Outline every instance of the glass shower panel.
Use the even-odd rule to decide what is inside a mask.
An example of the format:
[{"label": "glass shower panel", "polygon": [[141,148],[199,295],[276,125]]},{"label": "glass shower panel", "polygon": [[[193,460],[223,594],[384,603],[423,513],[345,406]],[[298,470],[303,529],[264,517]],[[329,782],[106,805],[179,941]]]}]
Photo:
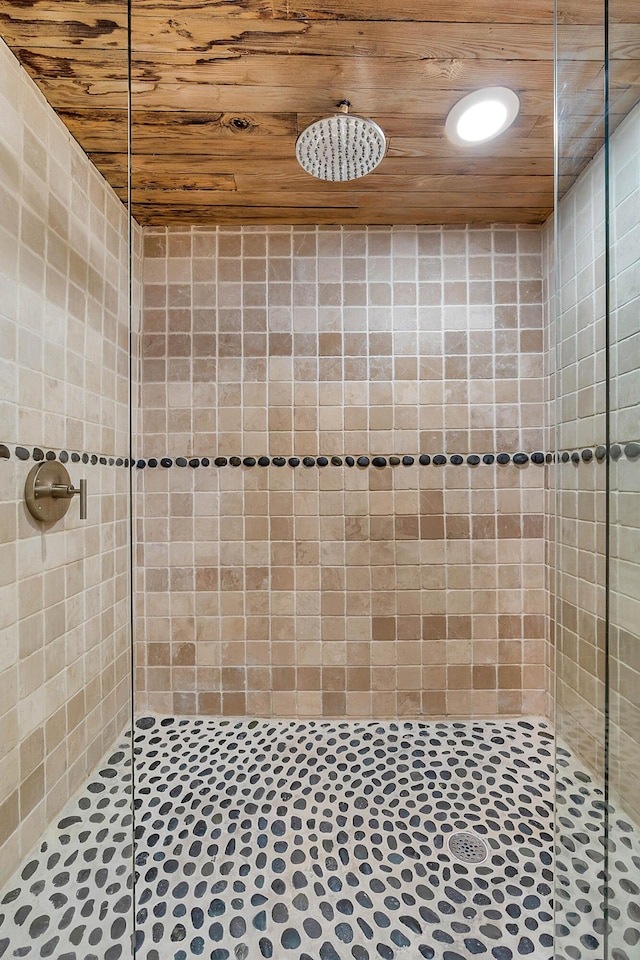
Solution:
[{"label": "glass shower panel", "polygon": [[609,101],[610,105],[609,178],[609,278],[610,293],[609,344],[610,383],[609,387],[611,458],[609,465],[609,725],[608,801],[611,812],[609,819],[607,913],[609,930],[607,960],[632,960],[640,948],[640,509],[640,445],[640,223],[640,51],[628,39],[640,30],[640,10],[617,0],[609,0]]},{"label": "glass shower panel", "polygon": [[607,262],[606,179],[606,65],[604,55],[604,6],[581,7],[584,22],[577,24],[565,4],[557,3],[557,198],[555,218],[556,340],[554,378],[556,411],[555,566],[552,605],[555,620],[556,714],[557,754],[556,779],[556,958],[581,958],[586,949],[601,957],[605,947],[600,873],[608,826],[604,806],[606,783],[607,691],[606,687],[607,605],[606,577],[607,537],[606,462],[602,455],[607,442],[606,383]]},{"label": "glass shower panel", "polygon": [[[557,278],[558,282],[556,376],[558,466],[557,470],[556,667],[558,753],[557,772],[557,958],[596,955],[607,960],[632,960],[640,942],[640,844],[638,840],[640,780],[640,656],[640,580],[638,562],[640,543],[638,411],[640,400],[640,329],[638,324],[640,201],[640,65],[634,37],[638,32],[638,8],[616,0],[602,6],[600,21],[582,29],[582,39],[603,52],[602,69],[591,84],[583,77],[580,87],[568,81],[573,71],[583,72],[590,59],[558,12],[558,133]],[[568,155],[577,156],[586,132],[595,137],[590,149],[583,152],[587,165],[566,195],[561,195]]]},{"label": "glass shower panel", "polygon": [[[119,193],[103,179],[118,149],[127,157],[128,75],[127,2],[119,0],[88,4],[82,0],[5,1],[0,18],[0,473],[3,494],[0,506],[0,956],[124,960],[131,956],[132,910],[131,720],[130,249],[126,175]],[[25,508],[25,483],[34,471],[54,473],[58,504],[69,508],[56,522],[41,522]],[[76,496],[66,497],[86,479],[86,520]]]}]

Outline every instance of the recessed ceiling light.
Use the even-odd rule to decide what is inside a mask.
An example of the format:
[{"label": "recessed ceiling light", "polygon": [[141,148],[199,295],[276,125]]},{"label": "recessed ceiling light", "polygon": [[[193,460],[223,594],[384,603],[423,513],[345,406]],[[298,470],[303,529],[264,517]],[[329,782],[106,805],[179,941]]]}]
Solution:
[{"label": "recessed ceiling light", "polygon": [[448,115],[445,127],[448,137],[455,143],[466,146],[490,141],[504,132],[514,121],[519,111],[520,102],[518,96],[507,87],[488,87],[469,94],[456,103]]}]

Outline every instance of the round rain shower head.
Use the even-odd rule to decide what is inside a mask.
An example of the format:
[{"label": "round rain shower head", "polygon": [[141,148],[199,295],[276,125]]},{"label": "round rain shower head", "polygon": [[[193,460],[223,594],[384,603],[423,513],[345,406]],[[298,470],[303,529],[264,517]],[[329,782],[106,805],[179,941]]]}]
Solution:
[{"label": "round rain shower head", "polygon": [[303,169],[316,178],[327,181],[350,181],[364,176],[376,168],[385,155],[386,139],[383,131],[373,120],[346,113],[349,103],[345,101],[338,105],[343,112],[314,122],[301,133],[296,142],[296,156]]}]

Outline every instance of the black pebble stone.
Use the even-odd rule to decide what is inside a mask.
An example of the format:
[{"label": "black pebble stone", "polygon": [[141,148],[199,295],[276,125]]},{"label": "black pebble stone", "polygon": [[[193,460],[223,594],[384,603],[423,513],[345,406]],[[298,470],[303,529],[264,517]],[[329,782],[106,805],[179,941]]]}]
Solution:
[{"label": "black pebble stone", "polygon": [[563,463],[565,463],[569,462],[570,458],[570,454],[566,451],[564,451],[561,456],[561,459]]},{"label": "black pebble stone", "polygon": [[349,467],[353,467],[355,464],[355,460],[352,456],[348,455],[345,458],[345,462]]},{"label": "black pebble stone", "polygon": [[218,467],[223,467],[227,465],[228,461],[226,457],[216,457],[214,460],[214,465]]},{"label": "black pebble stone", "polygon": [[210,459],[206,457],[202,457],[200,462],[202,466],[206,467],[210,466]]},{"label": "black pebble stone", "polygon": [[319,939],[322,935],[322,927],[315,919],[308,917],[303,922],[303,927],[308,936],[313,939]]},{"label": "black pebble stone", "polygon": [[66,450],[62,450],[59,455],[59,458],[60,462],[64,463],[68,462],[69,456],[68,452]]},{"label": "black pebble stone", "polygon": [[138,459],[140,460],[137,460],[136,465],[138,468],[143,469],[146,467],[146,461],[142,459]]},{"label": "black pebble stone", "polygon": [[518,465],[522,465],[527,463],[529,459],[528,455],[525,453],[516,453],[513,457],[513,462]]},{"label": "black pebble stone", "polygon": [[490,454],[485,454],[482,458],[483,463],[489,465],[493,464],[495,459],[494,455]]},{"label": "black pebble stone", "polygon": [[369,465],[370,461],[368,457],[363,455],[357,458],[357,462],[358,466],[362,467],[366,467]]},{"label": "black pebble stone", "polygon": [[283,457],[274,457],[272,461],[273,464],[277,467],[282,467],[286,465],[286,459]]},{"label": "black pebble stone", "polygon": [[25,448],[21,446],[17,446],[15,450],[16,457],[21,460],[28,460],[30,456],[29,451]]},{"label": "black pebble stone", "polygon": [[[56,459],[56,455],[54,451],[50,450],[46,453],[45,457],[47,461],[53,461]],[[100,458],[100,461],[106,464],[106,458]]]},{"label": "black pebble stone", "polygon": [[464,458],[462,456],[458,455],[451,455],[450,460],[451,464],[456,465],[460,465],[464,462]]},{"label": "black pebble stone", "polygon": [[431,462],[431,457],[427,454],[423,454],[418,457],[420,465],[429,465]]},{"label": "black pebble stone", "polygon": [[33,450],[32,456],[34,461],[42,461],[44,458],[44,451],[36,446]]},{"label": "black pebble stone", "polygon": [[640,456],[640,443],[635,442],[631,442],[625,445],[624,450],[626,457],[630,459],[634,459]]},{"label": "black pebble stone", "polygon": [[242,461],[243,465],[247,467],[251,467],[255,466],[256,462],[255,458],[250,456],[246,456]]},{"label": "black pebble stone", "polygon": [[613,444],[610,449],[610,455],[613,460],[618,460],[622,453],[622,447],[618,444]]},{"label": "black pebble stone", "polygon": [[5,459],[10,459],[10,452],[8,447],[4,444],[0,444],[0,458]]},{"label": "black pebble stone", "polygon": [[151,468],[156,468],[158,465],[158,461],[156,458],[152,458],[148,460],[148,466]]},{"label": "black pebble stone", "polygon": [[165,458],[161,458],[160,463],[163,468],[168,468],[172,466],[173,462],[171,458],[163,457]]},{"label": "black pebble stone", "polygon": [[394,466],[399,465],[401,461],[399,457],[395,456],[390,456],[389,459],[389,465]]},{"label": "black pebble stone", "polygon": [[297,457],[292,457],[290,458],[289,458],[288,462],[291,467],[295,467],[299,466],[301,460]]},{"label": "black pebble stone", "polygon": [[[55,459],[55,455],[52,451],[48,451],[46,457],[49,460]],[[107,461],[106,457],[101,456],[100,458],[99,456],[99,463],[102,465],[106,465]]]},{"label": "black pebble stone", "polygon": [[415,461],[414,457],[407,455],[406,455],[402,457],[402,463],[404,466],[408,466],[413,465]]},{"label": "black pebble stone", "polygon": [[477,455],[471,455],[467,457],[467,462],[468,464],[473,466],[477,465],[481,462],[481,458]]},{"label": "black pebble stone", "polygon": [[372,459],[373,466],[378,467],[383,467],[387,465],[387,459],[381,456],[377,456]]},{"label": "black pebble stone", "polygon": [[242,462],[241,458],[236,456],[231,456],[229,460],[230,465],[235,467],[240,466]]},{"label": "black pebble stone", "polygon": [[541,452],[534,452],[531,456],[531,461],[535,464],[543,464],[545,461],[545,455]]},{"label": "black pebble stone", "polygon": [[176,465],[181,467],[185,467],[187,466],[187,462],[186,458],[182,457],[178,457],[175,461]]},{"label": "black pebble stone", "polygon": [[71,452],[71,461],[76,463],[80,461],[80,455],[75,452]]},{"label": "black pebble stone", "polygon": [[124,462],[125,461],[121,458],[117,458],[116,461],[116,466],[122,466]]},{"label": "black pebble stone", "polygon": [[588,448],[584,448],[581,453],[582,460],[585,462],[589,462],[593,457],[593,451]]},{"label": "black pebble stone", "polygon": [[509,463],[510,459],[510,455],[506,453],[499,453],[496,458],[497,463],[503,465]]},{"label": "black pebble stone", "polygon": [[571,461],[574,463],[579,463],[580,461],[580,455],[578,451],[574,451],[571,455]]},{"label": "black pebble stone", "polygon": [[109,464],[109,466],[113,466],[115,461],[113,457],[110,457],[108,462]]},{"label": "black pebble stone", "polygon": [[334,466],[342,466],[342,460],[340,457],[336,456],[332,456],[331,459],[331,464]]},{"label": "black pebble stone", "polygon": [[306,467],[311,467],[315,465],[315,458],[314,458],[310,456],[305,456],[302,460],[303,465]]},{"label": "black pebble stone", "polygon": [[329,463],[329,461],[327,457],[323,456],[319,456],[316,461],[317,466],[322,467],[326,467]]},{"label": "black pebble stone", "polygon": [[603,461],[606,456],[606,447],[603,445],[598,445],[595,450],[595,456],[598,461]]},{"label": "black pebble stone", "polygon": [[257,461],[259,466],[264,467],[268,466],[270,463],[270,458],[266,456],[260,456]]},{"label": "black pebble stone", "polygon": [[[90,458],[91,465],[95,465],[98,461],[98,459],[97,455],[93,454],[92,454]],[[84,459],[84,454],[83,456],[83,461]]]},{"label": "black pebble stone", "polygon": [[447,457],[441,454],[433,457],[433,461],[434,465],[443,465],[447,463]]},{"label": "black pebble stone", "polygon": [[286,949],[294,949],[300,946],[301,940],[299,933],[293,928],[287,928],[283,933],[281,937],[281,944]]}]

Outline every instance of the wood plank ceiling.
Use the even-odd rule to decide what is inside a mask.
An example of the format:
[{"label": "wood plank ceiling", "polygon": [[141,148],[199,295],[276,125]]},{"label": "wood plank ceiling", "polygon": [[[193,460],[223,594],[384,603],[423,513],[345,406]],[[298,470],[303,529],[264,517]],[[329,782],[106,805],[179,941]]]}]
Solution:
[{"label": "wood plank ceiling", "polygon": [[[357,224],[543,222],[553,208],[553,0],[301,0],[296,5],[285,0],[131,0],[132,211],[140,224],[239,223]],[[127,138],[128,14],[124,0],[4,0],[0,12],[0,32],[89,156],[124,200],[127,195]],[[560,94],[570,107],[561,128],[561,190],[567,187],[601,144],[603,68],[601,0],[560,0]],[[387,155],[375,172],[355,182],[330,184],[315,180],[299,167],[295,158],[296,135],[311,121],[335,112],[337,102],[350,99],[353,112],[376,119],[388,137]],[[512,87],[522,100],[517,122],[502,138],[484,146],[461,148],[449,142],[443,130],[447,113],[456,101],[474,89],[494,84]],[[616,55],[612,123],[618,122],[638,99],[640,47],[637,0],[614,0],[615,18],[610,31]]]}]

